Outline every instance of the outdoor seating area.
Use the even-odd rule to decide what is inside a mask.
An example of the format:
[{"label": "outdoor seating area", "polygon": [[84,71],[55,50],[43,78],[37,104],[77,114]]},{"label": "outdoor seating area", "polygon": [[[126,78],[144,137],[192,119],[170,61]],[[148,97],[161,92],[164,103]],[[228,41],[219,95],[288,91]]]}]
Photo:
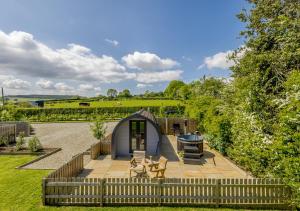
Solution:
[{"label": "outdoor seating area", "polygon": [[238,167],[214,150],[210,149],[205,143],[203,154],[198,165],[188,164],[184,164],[183,160],[177,155],[177,139],[174,135],[162,136],[162,146],[160,156],[155,157],[146,156],[144,151],[136,151],[132,158],[130,157],[123,157],[113,160],[110,155],[101,155],[96,159],[91,161],[85,165],[84,169],[79,176],[89,178],[119,178],[117,177],[128,178],[132,177],[145,178],[196,178],[194,177],[203,178],[253,178],[249,174]]},{"label": "outdoor seating area", "polygon": [[[131,165],[130,170],[130,177],[134,176],[139,178],[141,177],[160,178],[165,178],[164,174],[166,170],[167,164],[167,159],[163,157],[160,157],[158,161],[156,161],[152,160],[152,156],[150,156],[150,159],[147,159],[145,155],[145,151],[134,151],[133,153],[133,157],[130,162]],[[136,175],[132,175],[132,172],[136,173],[134,174]]]}]

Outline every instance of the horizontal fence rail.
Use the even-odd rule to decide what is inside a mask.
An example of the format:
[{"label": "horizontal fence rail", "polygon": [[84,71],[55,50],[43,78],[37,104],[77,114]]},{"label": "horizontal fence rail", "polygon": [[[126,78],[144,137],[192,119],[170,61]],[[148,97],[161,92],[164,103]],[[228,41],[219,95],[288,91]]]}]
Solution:
[{"label": "horizontal fence rail", "polygon": [[76,176],[83,170],[84,166],[84,157],[83,153],[82,153],[73,157],[70,161],[66,163],[62,166],[53,172],[49,174],[47,178],[61,178],[74,177]]},{"label": "horizontal fence rail", "polygon": [[90,150],[91,154],[91,158],[92,160],[96,159],[101,155],[106,155],[111,153],[111,140],[112,134],[109,134],[102,140],[92,145]]},{"label": "horizontal fence rail", "polygon": [[92,205],[96,206],[113,205],[189,205],[201,205],[220,206],[253,207],[282,208],[288,208],[287,203],[290,196],[290,189],[279,179],[218,179],[196,178],[174,178],[158,179],[136,178],[47,178],[43,180],[43,203],[46,205]]}]

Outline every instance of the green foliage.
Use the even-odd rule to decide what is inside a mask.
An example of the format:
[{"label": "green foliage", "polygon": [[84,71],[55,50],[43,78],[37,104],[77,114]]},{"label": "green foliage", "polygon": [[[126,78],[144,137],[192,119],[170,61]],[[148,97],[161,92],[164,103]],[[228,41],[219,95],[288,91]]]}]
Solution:
[{"label": "green foliage", "polygon": [[247,29],[240,34],[245,37],[245,44],[231,56],[235,63],[232,69],[234,80],[229,83],[224,83],[220,80],[212,78],[204,78],[187,85],[190,90],[190,99],[187,104],[186,115],[199,119],[198,129],[203,133],[210,146],[227,155],[255,175],[261,177],[280,177],[285,179],[292,189],[295,197],[291,203],[300,205],[300,131],[300,35],[300,21],[299,16],[300,2],[295,0],[289,1],[276,0],[271,2],[266,0],[259,1],[249,0],[253,7],[248,11],[244,11],[238,15],[241,21],[247,23]]},{"label": "green foliage", "polygon": [[[18,113],[24,117],[22,118],[31,121],[38,121],[42,122],[49,121],[93,121],[97,119],[107,120],[123,118],[141,109],[141,108],[148,109],[156,115],[160,116],[161,111],[160,106],[144,106],[140,107],[109,107],[95,108],[91,107],[79,108],[39,108],[17,109]],[[175,111],[174,115],[179,116],[183,114],[185,106],[168,106],[164,107]]]},{"label": "green foliage", "polygon": [[[245,45],[236,51],[233,57],[237,64],[233,67],[234,85],[235,91],[234,95],[235,109],[232,113],[234,114],[232,120],[232,137],[233,143],[232,147],[229,151],[229,155],[238,162],[245,166],[255,175],[267,177],[282,177],[287,179],[292,187],[299,187],[300,170],[300,164],[299,108],[299,85],[300,77],[299,73],[300,67],[300,21],[299,16],[300,6],[300,2],[296,0],[287,1],[275,0],[270,2],[266,0],[261,1],[249,0],[253,7],[250,11],[244,11],[238,15],[239,19],[247,24],[247,29],[240,34],[246,38]],[[299,188],[295,195],[298,196],[293,203],[300,205]]]},{"label": "green foliage", "polygon": [[20,132],[16,142],[16,149],[17,151],[21,150],[23,145],[25,142],[25,137],[24,139],[25,135],[24,132]]},{"label": "green foliage", "polygon": [[93,134],[96,139],[101,140],[105,137],[106,130],[106,126],[103,124],[105,123],[100,120],[98,120],[92,125],[90,125],[91,131],[92,129]]},{"label": "green foliage", "polygon": [[39,151],[42,147],[40,142],[38,138],[35,136],[31,138],[28,140],[28,148],[29,148],[31,152],[35,152]]},{"label": "green foliage", "polygon": [[128,98],[132,97],[132,96],[129,89],[124,89],[123,91],[119,92],[118,97],[124,98]]},{"label": "green foliage", "polygon": [[118,92],[117,91],[116,89],[108,89],[107,91],[107,95],[109,98],[113,98],[117,97]]},{"label": "green foliage", "polygon": [[185,83],[181,81],[177,80],[172,80],[174,81],[171,81],[167,87],[164,92],[164,95],[167,97],[174,98],[178,98],[179,96],[179,91],[181,87],[185,86]]},{"label": "green foliage", "polygon": [[64,100],[53,102],[49,102],[45,104],[45,108],[79,108],[79,103],[82,102],[86,102],[91,103],[89,107],[98,108],[105,108],[112,107],[116,108],[121,107],[144,107],[151,106],[149,107],[166,106],[176,106],[181,104],[181,102],[177,100],[172,100],[163,98],[153,99],[145,98],[147,99],[141,98],[137,99],[128,99],[124,99],[102,100],[89,99],[83,100],[85,101],[79,100],[72,100],[68,101]]},{"label": "green foliage", "polygon": [[9,137],[7,136],[1,136],[0,139],[0,145],[10,146],[9,145]]},{"label": "green foliage", "polygon": [[0,121],[12,121],[21,120],[22,118],[22,114],[17,111],[13,106],[6,106],[4,107],[0,107]]},{"label": "green foliage", "polygon": [[192,82],[190,85],[191,89],[191,93],[193,97],[202,96],[211,96],[215,98],[220,98],[221,94],[222,91],[225,86],[225,84],[222,80],[211,77],[212,78],[205,78],[205,77],[197,81]]},{"label": "green foliage", "polygon": [[178,91],[178,93],[179,97],[183,100],[186,100],[190,98],[190,94],[191,94],[189,87],[186,85],[183,86],[182,85]]}]

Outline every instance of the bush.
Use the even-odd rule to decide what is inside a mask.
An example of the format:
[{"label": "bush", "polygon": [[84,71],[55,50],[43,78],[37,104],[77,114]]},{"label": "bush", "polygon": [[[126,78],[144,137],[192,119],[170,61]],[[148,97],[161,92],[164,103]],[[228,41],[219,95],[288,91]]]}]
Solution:
[{"label": "bush", "polygon": [[25,141],[24,136],[25,138],[25,136],[24,132],[20,132],[16,142],[16,149],[17,151],[21,150],[22,147]]},{"label": "bush", "polygon": [[31,152],[36,152],[41,149],[41,144],[39,140],[35,135],[33,138],[29,139],[28,144],[28,148],[29,148]]},{"label": "bush", "polygon": [[0,145],[10,146],[9,145],[9,138],[7,136],[3,136],[1,137],[0,138]]},{"label": "bush", "polygon": [[105,128],[104,123],[100,120],[98,120],[94,123],[95,124],[90,126],[94,136],[96,138],[99,140],[103,139],[105,135],[106,131],[106,126]]}]

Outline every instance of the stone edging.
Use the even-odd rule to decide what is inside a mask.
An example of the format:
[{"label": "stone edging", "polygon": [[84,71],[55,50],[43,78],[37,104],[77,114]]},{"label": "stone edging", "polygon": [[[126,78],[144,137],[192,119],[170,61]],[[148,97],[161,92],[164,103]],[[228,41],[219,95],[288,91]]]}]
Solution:
[{"label": "stone edging", "polygon": [[[21,169],[26,166],[33,163],[38,161],[51,155],[59,151],[61,151],[61,148],[52,148],[54,149],[50,152],[42,155],[35,159],[24,164],[20,166],[16,167],[16,169]],[[33,155],[37,155],[35,154],[30,154]]]}]

